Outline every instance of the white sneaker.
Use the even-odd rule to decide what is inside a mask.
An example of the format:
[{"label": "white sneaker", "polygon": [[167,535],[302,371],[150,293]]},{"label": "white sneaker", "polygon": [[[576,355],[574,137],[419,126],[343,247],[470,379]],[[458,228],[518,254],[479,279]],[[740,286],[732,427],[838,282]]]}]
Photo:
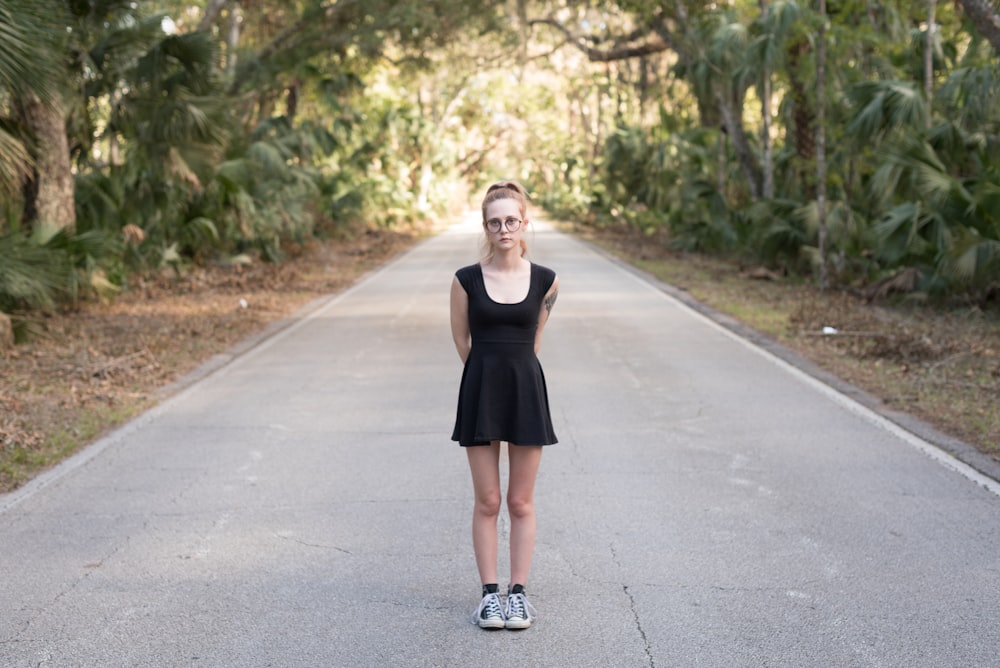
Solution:
[{"label": "white sneaker", "polygon": [[516,593],[509,593],[507,599],[506,608],[504,612],[505,622],[505,628],[518,630],[529,628],[536,616],[536,612],[534,608],[528,601],[523,590]]},{"label": "white sneaker", "polygon": [[484,596],[475,612],[473,613],[472,622],[481,628],[488,629],[500,629],[505,628],[505,618],[501,599],[499,593],[491,593]]}]

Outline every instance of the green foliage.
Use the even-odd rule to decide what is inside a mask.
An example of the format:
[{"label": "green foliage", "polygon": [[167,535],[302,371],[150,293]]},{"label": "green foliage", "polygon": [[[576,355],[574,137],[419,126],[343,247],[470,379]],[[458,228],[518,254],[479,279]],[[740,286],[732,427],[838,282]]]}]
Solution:
[{"label": "green foliage", "polygon": [[985,170],[975,169],[972,175],[963,178],[955,175],[929,143],[908,139],[890,152],[882,173],[890,174],[883,181],[895,183],[899,191],[910,197],[888,210],[876,229],[882,242],[880,255],[891,265],[918,266],[955,288],[985,291],[1000,276],[996,245],[1000,239],[1000,164],[982,152],[975,153],[976,162],[987,166]]},{"label": "green foliage", "polygon": [[280,261],[282,239],[301,241],[313,232],[314,218],[311,207],[319,192],[316,173],[309,165],[308,159],[317,149],[330,145],[330,138],[323,129],[309,125],[294,131],[282,117],[261,126],[246,147],[233,151],[234,156],[220,164],[209,187],[195,202],[180,229],[184,233],[175,239],[185,254],[192,255],[220,246],[239,253],[253,248],[269,261]]},{"label": "green foliage", "polygon": [[768,263],[796,270],[802,270],[803,249],[815,243],[815,208],[791,199],[777,199],[769,201],[763,200],[752,204],[742,211],[742,218],[748,228],[747,233],[749,243],[759,258]]},{"label": "green foliage", "polygon": [[882,141],[889,132],[919,132],[925,127],[928,116],[926,102],[916,82],[910,81],[872,81],[858,84],[852,87],[850,94],[857,111],[847,127],[847,132],[863,142]]},{"label": "green foliage", "polygon": [[715,252],[732,249],[737,241],[738,232],[724,196],[713,183],[713,140],[719,135],[705,130],[695,130],[684,133],[660,132],[652,136],[641,128],[620,126],[605,144],[602,200],[597,204],[611,214],[629,221],[650,232],[658,225],[668,225],[673,245],[683,249]]},{"label": "green foliage", "polygon": [[0,80],[0,201],[6,203],[19,197],[19,186],[31,173],[33,163],[27,144],[31,137],[15,122],[3,113],[11,98],[35,96],[44,101],[50,100],[58,82],[58,66],[50,54],[55,51],[60,38],[55,30],[60,13],[59,3],[54,0],[8,0],[0,5]]},{"label": "green foliage", "polygon": [[[693,93],[704,129],[673,111],[657,120],[618,126],[604,140],[593,203],[601,216],[611,216],[645,229],[667,225],[670,243],[681,248],[733,253],[806,275],[826,262],[838,282],[865,282],[908,267],[920,269],[928,289],[985,296],[1000,283],[997,175],[1000,170],[1000,78],[993,55],[980,40],[967,40],[953,8],[939,4],[932,53],[935,97],[927,99],[923,74],[926,32],[926,8],[900,3],[839,2],[828,9],[826,35],[828,56],[826,101],[826,198],[822,222],[815,194],[815,100],[815,43],[819,21],[808,3],[780,0],[768,3],[766,12],[745,2],[689,14],[686,24],[675,14],[670,48],[678,58],[670,73]],[[746,86],[760,96],[766,80],[778,113],[771,118],[773,181],[777,195],[772,199],[752,199],[753,169],[737,136],[717,139],[714,130],[726,116],[726,102],[742,100]],[[742,118],[755,160],[761,120],[752,105],[743,104]],[[818,242],[821,224],[826,231],[827,257],[819,257]],[[636,4],[634,17],[649,15]]]},{"label": "green foliage", "polygon": [[[933,98],[924,92],[925,7],[895,0],[877,3],[849,0],[832,4],[824,20],[800,0],[725,3],[621,1],[614,3],[465,3],[458,0],[347,2],[265,0],[257,12],[245,12],[237,42],[227,42],[228,5],[208,30],[194,31],[199,15],[177,0],[137,3],[126,0],[10,0],[0,10],[0,170],[4,231],[32,227],[30,191],[20,187],[33,171],[31,138],[15,112],[20,95],[61,95],[70,111],[67,123],[75,173],[77,232],[35,242],[18,274],[43,273],[39,253],[51,253],[57,285],[9,299],[25,307],[46,303],[43,293],[68,299],[128,284],[128,273],[248,251],[277,262],[288,243],[346,226],[407,224],[436,217],[469,187],[512,176],[535,190],[535,202],[569,215],[626,222],[684,249],[732,254],[807,274],[822,260],[833,262],[838,281],[863,281],[912,266],[939,288],[985,296],[998,279],[1000,132],[1000,79],[990,45],[968,34],[953,6],[939,3],[933,50]],[[828,179],[823,223],[815,198],[815,101],[825,97]],[[829,60],[825,96],[816,91],[815,49],[820,21],[825,20]],[[775,197],[759,198],[764,146],[769,146]],[[563,32],[531,23],[541,16],[564,20]],[[828,257],[818,258],[819,225],[827,229]],[[762,103],[771,111],[768,143],[763,136]],[[179,31],[164,33],[168,13]]]},{"label": "green foliage", "polygon": [[712,183],[694,180],[685,182],[679,191],[681,197],[680,204],[670,217],[671,237],[674,246],[688,251],[717,252],[731,251],[737,245],[739,233],[736,223],[737,218],[727,205],[724,197]]},{"label": "green foliage", "polygon": [[67,285],[66,270],[68,263],[62,252],[30,238],[19,232],[0,236],[0,312],[17,313],[32,309],[53,308],[57,298]]}]

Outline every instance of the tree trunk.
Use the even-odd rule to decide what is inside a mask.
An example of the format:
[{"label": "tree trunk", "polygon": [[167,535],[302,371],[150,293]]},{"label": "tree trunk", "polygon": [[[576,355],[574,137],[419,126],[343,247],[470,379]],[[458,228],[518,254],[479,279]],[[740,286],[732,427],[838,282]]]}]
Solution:
[{"label": "tree trunk", "polygon": [[742,121],[741,111],[743,100],[737,100],[735,104],[728,102],[722,93],[716,93],[716,101],[734,151],[749,186],[751,196],[755,201],[761,197],[761,169],[757,158],[749,144]]},{"label": "tree trunk", "polygon": [[[774,199],[774,183],[773,150],[771,138],[771,126],[772,120],[771,107],[772,87],[771,74],[766,61],[763,65],[761,95],[761,102],[762,124],[761,139],[763,158],[763,182],[762,186],[763,196],[768,199]],[[768,0],[761,0],[761,5],[766,23],[770,9]]]},{"label": "tree trunk", "polygon": [[792,103],[793,133],[796,153],[799,163],[798,167],[802,182],[804,198],[809,200],[814,198],[815,192],[807,166],[816,156],[815,141],[815,116],[810,104],[804,83],[801,77],[804,68],[803,57],[809,52],[809,43],[803,39],[794,43],[789,47],[787,57],[788,61],[789,93]]},{"label": "tree trunk", "polygon": [[237,49],[239,41],[242,14],[240,6],[238,2],[234,2],[229,14],[226,32],[226,70],[228,78],[232,79],[235,75],[237,63]]},{"label": "tree trunk", "polygon": [[996,54],[1000,56],[1000,15],[989,0],[959,0],[966,13],[979,32],[991,45]]},{"label": "tree trunk", "polygon": [[726,158],[726,141],[727,133],[720,130],[717,143],[717,181],[716,186],[718,193],[725,198],[726,176],[728,168]]},{"label": "tree trunk", "polygon": [[35,226],[46,225],[72,232],[75,228],[74,180],[72,175],[69,149],[62,101],[56,96],[48,103],[43,103],[35,94],[30,94],[21,101],[24,121],[34,137],[33,151],[37,175],[34,208],[36,214],[33,218]]},{"label": "tree trunk", "polygon": [[295,78],[286,90],[286,116],[290,126],[294,126],[295,120],[297,113],[298,103],[300,91],[303,84],[301,79]]},{"label": "tree trunk", "polygon": [[929,130],[932,125],[932,115],[930,111],[932,107],[933,95],[933,73],[936,0],[929,0],[929,7],[925,45],[924,62],[924,77],[925,95],[927,102],[928,113],[926,120],[926,126]]},{"label": "tree trunk", "polygon": [[826,290],[828,286],[827,255],[826,186],[825,121],[826,16],[826,0],[819,0],[819,14],[820,22],[818,31],[816,51],[816,101],[816,144],[817,178],[818,242],[820,269],[819,281],[821,290]]},{"label": "tree trunk", "polygon": [[603,123],[603,110],[605,93],[601,84],[595,86],[596,100],[594,113],[595,119],[593,126],[594,134],[591,155],[591,168],[590,177],[592,182],[596,168],[596,165],[600,164],[600,156],[604,140],[602,135]]}]

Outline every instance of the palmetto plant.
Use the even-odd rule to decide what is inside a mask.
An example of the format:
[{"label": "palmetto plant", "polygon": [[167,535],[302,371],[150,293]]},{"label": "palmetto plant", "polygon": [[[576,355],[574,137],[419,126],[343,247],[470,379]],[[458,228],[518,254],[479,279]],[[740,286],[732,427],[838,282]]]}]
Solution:
[{"label": "palmetto plant", "polygon": [[[314,140],[308,129],[294,130],[281,118],[261,126],[256,135],[256,139],[237,155],[221,163],[207,189],[190,210],[197,215],[190,220],[206,225],[215,220],[220,239],[235,250],[257,249],[267,260],[280,259],[282,239],[302,239],[312,233],[314,222],[311,206],[318,192],[315,174],[307,158],[314,149],[323,145],[322,139]],[[317,129],[319,136],[324,134],[321,129]]]},{"label": "palmetto plant", "polygon": [[124,159],[121,165],[112,167],[111,177],[125,183],[123,209],[127,214],[120,222],[135,224],[146,233],[145,245],[152,257],[182,243],[194,247],[214,236],[210,226],[187,215],[190,205],[211,179],[229,139],[230,122],[226,102],[215,76],[213,42],[203,32],[184,35],[163,37],[138,58],[128,72],[129,90],[118,98],[109,119],[107,132],[121,137],[124,145]]},{"label": "palmetto plant", "polygon": [[43,100],[48,100],[55,90],[58,61],[51,48],[58,39],[58,32],[51,21],[54,15],[58,15],[58,4],[50,0],[9,0],[0,4],[0,79],[0,199],[10,201],[17,197],[21,182],[30,172],[33,166],[31,156],[25,142],[27,138],[23,128],[19,128],[14,119],[5,119],[3,113],[9,101],[27,95],[35,96]]},{"label": "palmetto plant", "polygon": [[15,232],[0,237],[0,312],[15,313],[31,309],[54,307],[57,296],[67,285],[67,263],[64,257],[20,232]]},{"label": "palmetto plant", "polygon": [[25,96],[47,101],[54,94],[59,61],[53,46],[59,39],[58,32],[50,22],[59,12],[58,3],[49,1],[10,0],[0,4],[0,90],[0,203],[0,292],[0,311],[15,314],[26,310],[52,307],[60,293],[66,289],[69,270],[65,256],[17,229],[6,230],[5,220],[19,221],[21,201],[20,191],[22,182],[33,172],[34,164],[28,144],[29,134],[14,115],[6,116],[13,102]]},{"label": "palmetto plant", "polygon": [[861,82],[850,89],[850,96],[857,110],[847,127],[847,131],[865,142],[882,141],[894,133],[905,133],[922,132],[929,114],[925,99],[922,95],[919,85],[913,81],[881,81]]},{"label": "palmetto plant", "polygon": [[[877,240],[877,257],[887,270],[907,266],[921,269],[929,285],[979,293],[1000,278],[1000,161],[996,157],[996,112],[990,110],[989,101],[996,98],[995,70],[961,69],[943,86],[939,101],[956,112],[926,131],[927,103],[916,83],[900,81],[869,82],[856,86],[851,93],[857,110],[847,129],[855,136],[878,147],[879,162],[870,177],[869,190],[876,210],[881,211],[874,229]],[[973,98],[977,92],[987,100],[985,109]]]},{"label": "palmetto plant", "polygon": [[[921,267],[949,284],[979,291],[1000,279],[1000,170],[996,164],[988,164],[966,177],[956,176],[927,142],[911,140],[890,152],[888,160],[875,179],[876,187],[893,186],[912,195],[909,199],[890,208],[876,229],[882,242],[880,254],[890,265],[908,265]],[[988,160],[992,156],[980,155],[979,159]]]}]

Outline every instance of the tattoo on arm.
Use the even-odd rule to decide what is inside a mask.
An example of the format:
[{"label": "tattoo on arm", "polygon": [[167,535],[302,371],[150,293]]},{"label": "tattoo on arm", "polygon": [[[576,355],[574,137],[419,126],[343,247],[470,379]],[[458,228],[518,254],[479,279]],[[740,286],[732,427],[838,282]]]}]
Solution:
[{"label": "tattoo on arm", "polygon": [[547,312],[551,312],[552,309],[557,299],[558,293],[558,289],[546,297],[544,301],[544,305]]}]

